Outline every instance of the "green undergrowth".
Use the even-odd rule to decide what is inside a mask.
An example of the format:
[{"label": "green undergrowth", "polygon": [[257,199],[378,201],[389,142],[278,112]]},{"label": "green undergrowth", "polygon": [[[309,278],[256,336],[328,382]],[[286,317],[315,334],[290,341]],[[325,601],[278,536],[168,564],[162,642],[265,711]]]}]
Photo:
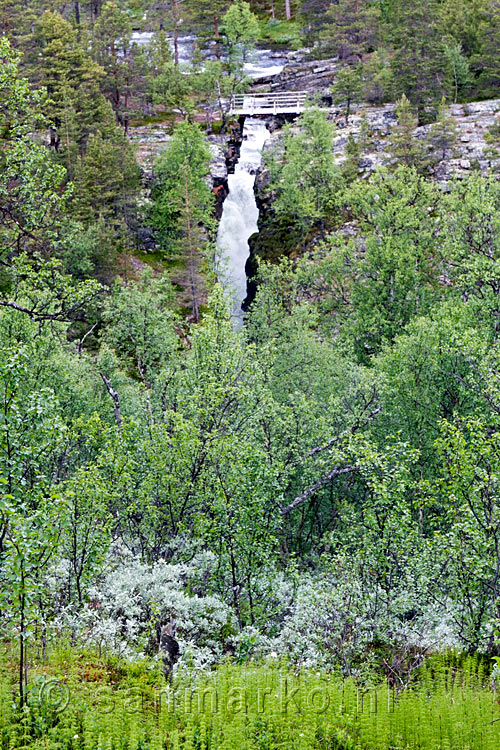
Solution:
[{"label": "green undergrowth", "polygon": [[269,42],[276,45],[282,45],[299,49],[302,44],[301,29],[299,22],[291,20],[290,21],[273,19],[261,22],[261,33],[263,41]]},{"label": "green undergrowth", "polygon": [[2,657],[0,691],[0,738],[2,750],[31,747],[49,750],[276,750],[328,750],[496,750],[500,745],[500,710],[497,698],[480,660],[449,657],[431,659],[414,677],[411,688],[398,692],[384,683],[373,687],[359,686],[353,679],[344,680],[336,673],[297,670],[280,663],[224,665],[204,676],[179,675],[171,684],[166,684],[157,664],[145,661],[133,663],[67,648],[53,650],[46,660],[31,658],[27,706],[21,712],[17,705],[15,662],[8,647]]},{"label": "green undergrowth", "polygon": [[181,269],[185,267],[184,260],[179,256],[168,256],[164,251],[157,249],[159,250],[143,251],[137,250],[134,252],[134,256],[154,269],[158,271]]}]

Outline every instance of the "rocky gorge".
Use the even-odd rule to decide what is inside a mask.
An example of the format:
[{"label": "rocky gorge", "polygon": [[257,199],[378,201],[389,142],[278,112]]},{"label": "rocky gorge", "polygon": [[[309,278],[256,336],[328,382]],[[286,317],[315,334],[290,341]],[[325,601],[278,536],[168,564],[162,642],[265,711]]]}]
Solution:
[{"label": "rocky gorge", "polygon": [[[287,63],[281,72],[255,79],[251,90],[256,92],[307,91],[313,99],[328,112],[328,119],[335,124],[336,130],[332,158],[341,168],[348,157],[348,144],[352,139],[363,144],[356,162],[358,177],[366,178],[379,167],[391,165],[391,138],[397,123],[396,106],[393,102],[379,105],[362,104],[354,108],[347,122],[342,110],[332,103],[331,87],[335,80],[338,63],[336,59],[307,61],[304,52],[289,52]],[[483,174],[500,172],[500,155],[488,140],[488,132],[498,119],[500,98],[486,101],[449,105],[448,110],[456,131],[455,144],[439,154],[432,154],[432,162],[428,169],[429,175],[445,188],[452,178],[461,178],[476,169]],[[272,192],[269,173],[264,164],[257,169],[254,192],[259,211],[258,232],[249,239],[250,255],[246,267],[247,278],[251,279],[255,274],[259,259],[275,262],[283,255],[294,257],[297,249],[286,227],[281,227],[274,221]],[[207,134],[206,139],[212,155],[209,182],[215,196],[215,209],[217,220],[221,219],[224,202],[228,194],[228,176],[233,173],[239,157],[243,134],[243,119],[232,122],[226,134]],[[166,147],[170,139],[171,125],[161,123],[130,128],[129,136],[136,149],[137,158],[142,171],[146,196],[151,186],[154,162]],[[293,122],[295,117],[274,116],[266,118],[266,127],[271,133],[263,148],[263,155],[279,146],[282,136],[282,128],[287,120]],[[426,125],[415,128],[414,138],[424,143],[432,126]],[[248,301],[253,298],[253,285],[250,280]]]},{"label": "rocky gorge", "polygon": [[[318,95],[336,129],[332,157],[341,168],[348,158],[348,144],[353,139],[362,145],[355,165],[359,179],[367,179],[377,168],[392,165],[391,140],[397,121],[395,102],[377,106],[364,103],[354,109],[347,123],[343,111],[331,103],[330,88],[334,81],[337,68],[337,60],[318,62],[292,62],[272,81],[265,81],[264,85],[273,91],[305,90]],[[499,121],[500,99],[484,101],[449,105],[447,111],[456,132],[455,144],[440,153],[427,145],[429,159],[428,174],[447,191],[450,180],[464,178],[475,170],[483,175],[500,173],[500,154],[491,144],[489,129]],[[264,148],[263,159],[264,163],[259,170],[255,182],[256,201],[259,208],[259,232],[250,238],[250,256],[247,262],[247,275],[249,279],[247,306],[253,297],[256,288],[251,280],[255,275],[259,260],[275,262],[284,255],[294,258],[299,251],[288,230],[276,221],[273,210],[274,195],[270,185],[270,174],[265,165],[266,151],[279,150],[284,122],[274,118],[267,124],[273,133]],[[423,125],[415,129],[413,137],[426,144],[432,125]],[[312,247],[317,240],[313,235],[310,239]]]}]

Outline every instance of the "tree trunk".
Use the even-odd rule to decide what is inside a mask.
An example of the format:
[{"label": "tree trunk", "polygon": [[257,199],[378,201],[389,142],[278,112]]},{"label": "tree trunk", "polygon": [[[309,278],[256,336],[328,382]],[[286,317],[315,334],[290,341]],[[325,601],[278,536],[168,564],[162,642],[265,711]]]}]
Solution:
[{"label": "tree trunk", "polygon": [[186,232],[189,251],[189,270],[192,298],[193,314],[195,322],[197,322],[199,318],[199,307],[198,294],[196,285],[195,266],[195,253],[194,240],[192,230],[191,212],[189,190],[188,186],[187,171],[185,177],[185,197]]},{"label": "tree trunk", "polygon": [[290,20],[291,18],[291,5],[290,0],[285,0],[285,10],[286,20]]},{"label": "tree trunk", "polygon": [[25,640],[25,629],[26,625],[25,620],[25,595],[24,588],[25,584],[24,575],[22,572],[21,577],[22,592],[20,596],[20,629],[19,652],[19,667],[18,678],[19,694],[20,708],[24,708],[25,698],[25,681],[26,677],[25,672],[26,655]]},{"label": "tree trunk", "polygon": [[179,64],[179,51],[178,38],[179,36],[178,31],[179,21],[178,10],[179,0],[173,0],[172,12],[173,24],[173,36],[174,58],[174,63],[177,68]]},{"label": "tree trunk", "polygon": [[219,61],[221,56],[220,45],[219,19],[216,14],[213,18],[214,26],[214,37],[216,42],[215,51],[216,57]]},{"label": "tree trunk", "polygon": [[119,396],[117,392],[112,388],[110,381],[103,372],[100,372],[100,375],[105,385],[107,390],[113,401],[114,406],[115,420],[118,428],[121,429],[122,424],[122,420],[120,406]]}]

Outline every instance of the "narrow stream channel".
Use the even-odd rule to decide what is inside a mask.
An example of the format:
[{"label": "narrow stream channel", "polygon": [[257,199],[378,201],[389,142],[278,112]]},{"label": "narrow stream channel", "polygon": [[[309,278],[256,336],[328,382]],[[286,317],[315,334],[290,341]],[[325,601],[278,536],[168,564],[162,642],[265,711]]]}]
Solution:
[{"label": "narrow stream channel", "polygon": [[257,222],[259,214],[254,195],[255,174],[261,163],[263,148],[270,134],[266,127],[265,122],[256,118],[247,118],[244,123],[243,138],[239,159],[234,173],[228,177],[229,193],[223,205],[223,211],[218,230],[217,244],[219,251],[219,277],[227,292],[232,295],[235,327],[241,327],[243,320],[242,303],[246,296],[247,284],[245,265],[249,255],[248,238],[258,230]]}]

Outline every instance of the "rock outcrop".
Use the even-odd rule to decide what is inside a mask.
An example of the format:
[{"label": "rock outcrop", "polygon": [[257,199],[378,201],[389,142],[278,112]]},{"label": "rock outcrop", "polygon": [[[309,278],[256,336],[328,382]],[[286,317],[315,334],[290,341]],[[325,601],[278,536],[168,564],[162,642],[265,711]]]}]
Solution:
[{"label": "rock outcrop", "polygon": [[[500,172],[500,158],[487,140],[488,129],[498,120],[500,109],[500,99],[465,104],[454,104],[449,107],[449,113],[455,122],[457,137],[454,147],[447,150],[443,159],[436,155],[434,164],[430,169],[430,175],[437,181],[445,184],[454,177],[463,177],[475,169],[484,174],[491,172]],[[353,114],[346,126],[342,113],[334,109],[330,109],[329,116],[336,124],[337,130],[334,146],[334,157],[339,164],[346,159],[346,148],[349,135],[358,136],[364,117],[368,124],[372,138],[370,149],[363,152],[358,164],[359,176],[367,175],[380,166],[389,164],[392,160],[391,151],[391,135],[397,123],[394,103],[378,107],[365,106]],[[425,139],[431,127],[427,125],[416,128],[414,138]]]},{"label": "rock outcrop", "polygon": [[[430,176],[445,187],[452,178],[463,178],[473,170],[478,170],[485,175],[489,173],[500,174],[500,156],[487,140],[488,130],[500,118],[500,99],[466,104],[457,104],[449,106],[449,113],[455,122],[457,137],[455,146],[443,155],[431,154],[434,158],[433,164],[429,169]],[[397,123],[394,103],[380,106],[365,106],[354,113],[346,124],[343,112],[331,107],[327,110],[329,119],[336,123],[336,130],[332,157],[340,166],[347,159],[346,149],[350,135],[359,136],[363,123],[367,124],[371,143],[361,154],[357,165],[359,177],[366,178],[379,167],[390,164],[393,158],[391,152],[391,136]],[[256,200],[260,211],[259,232],[250,238],[250,255],[245,269],[250,280],[256,274],[258,258],[273,262],[283,255],[294,257],[297,251],[289,231],[277,222],[273,210],[274,194],[270,187],[270,175],[263,167],[257,174],[255,185]],[[275,129],[264,150],[279,148],[282,138],[281,131]],[[431,126],[427,125],[415,129],[414,138],[426,139]],[[255,283],[249,280],[247,305],[252,300],[255,293]],[[313,235],[310,242],[316,242]]]},{"label": "rock outcrop", "polygon": [[331,97],[330,88],[334,81],[338,66],[338,62],[336,58],[318,61],[306,62],[292,62],[285,66],[282,72],[270,81],[270,91],[306,91],[313,95],[318,96],[327,102],[331,102]]},{"label": "rock outcrop", "polygon": [[[241,129],[236,128],[229,135],[210,135],[206,137],[212,156],[210,164],[209,183],[216,198],[216,216],[220,218],[223,203],[228,193],[227,175],[233,170],[239,155],[239,146],[241,142]],[[154,163],[167,146],[171,138],[171,125],[156,124],[129,128],[129,138],[136,148],[136,157],[143,174],[143,182],[146,188],[150,188],[153,174]]]},{"label": "rock outcrop", "polygon": [[[373,144],[369,151],[363,153],[358,166],[360,175],[369,174],[380,166],[391,162],[390,139],[393,128],[397,123],[394,103],[377,106],[363,105],[351,115],[349,125],[345,124],[343,113],[332,106],[331,88],[338,68],[337,58],[315,61],[293,60],[291,52],[289,62],[280,74],[269,79],[262,79],[257,82],[257,87],[264,87],[271,91],[306,91],[319,98],[321,103],[329,107],[329,117],[338,125],[334,152],[336,160],[340,163],[346,158],[345,149],[350,134],[356,136],[360,131],[362,115],[366,117],[373,136]],[[454,176],[462,176],[477,168],[484,174],[490,171],[500,172],[500,159],[485,139],[488,128],[495,122],[496,116],[500,111],[500,100],[496,100],[450,105],[449,111],[455,121],[458,136],[455,148],[449,151],[432,169],[432,176],[440,182],[446,183]],[[415,138],[425,138],[430,126],[422,126],[415,131]]]}]

